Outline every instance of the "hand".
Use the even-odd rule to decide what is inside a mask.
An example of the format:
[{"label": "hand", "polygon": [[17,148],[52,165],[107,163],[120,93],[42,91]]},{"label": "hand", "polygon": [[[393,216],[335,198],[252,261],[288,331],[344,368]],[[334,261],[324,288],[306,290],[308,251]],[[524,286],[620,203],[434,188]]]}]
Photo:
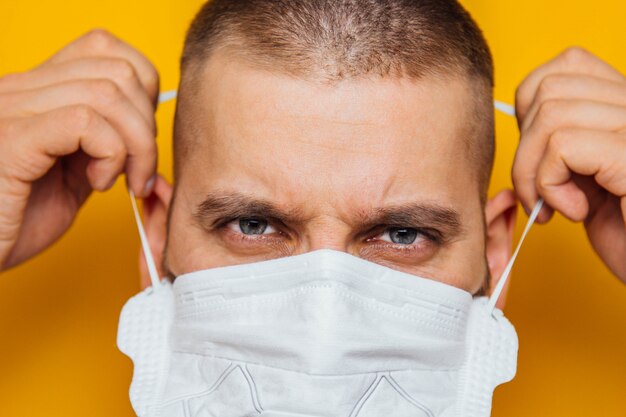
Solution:
[{"label": "hand", "polygon": [[583,222],[593,247],[606,264],[622,281],[626,282],[626,78],[615,69],[582,48],[571,48],[531,73],[519,86],[516,97],[516,109],[521,137],[512,172],[513,183],[523,205],[528,212],[541,195],[548,206],[543,208],[538,217],[540,223],[548,222],[555,209],[572,221]]},{"label": "hand", "polygon": [[154,138],[156,134],[154,115],[159,86],[158,75],[152,64],[136,50],[103,30],[94,30],[64,48],[40,66],[28,72],[12,74],[0,78],[0,270],[13,266],[47,248],[68,229],[81,206],[93,190],[103,191],[111,187],[120,173],[125,171],[132,190],[139,196],[147,196],[153,184],[157,152]]}]

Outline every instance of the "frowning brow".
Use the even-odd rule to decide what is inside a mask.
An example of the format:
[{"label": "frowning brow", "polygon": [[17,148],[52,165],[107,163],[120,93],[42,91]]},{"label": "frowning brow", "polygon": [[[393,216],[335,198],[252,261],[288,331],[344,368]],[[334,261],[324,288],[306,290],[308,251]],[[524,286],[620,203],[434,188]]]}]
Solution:
[{"label": "frowning brow", "polygon": [[303,218],[301,211],[297,209],[284,210],[278,207],[270,201],[256,198],[240,193],[233,192],[229,193],[222,193],[214,192],[206,195],[204,201],[199,204],[194,214],[195,219],[202,224],[208,223],[212,220],[218,221],[224,218],[235,219],[239,217],[252,217],[256,216],[278,220],[286,224],[302,222]]},{"label": "frowning brow", "polygon": [[[446,239],[452,238],[463,232],[459,213],[452,208],[432,203],[408,203],[361,211],[355,214],[355,218],[349,221],[360,229],[365,229],[383,225],[403,227],[428,228],[438,232]],[[195,220],[205,226],[211,226],[222,219],[235,219],[241,217],[260,217],[278,220],[285,224],[298,224],[306,220],[301,210],[295,208],[289,209],[283,209],[268,200],[260,199],[238,192],[213,192],[206,195],[205,199],[200,203],[194,213]]]},{"label": "frowning brow", "polygon": [[374,209],[369,213],[365,213],[361,215],[361,221],[364,227],[374,227],[378,225],[383,225],[401,227],[428,228],[440,235],[443,240],[452,239],[463,233],[463,229],[459,212],[452,208],[432,203],[406,203],[408,204],[395,205]]}]

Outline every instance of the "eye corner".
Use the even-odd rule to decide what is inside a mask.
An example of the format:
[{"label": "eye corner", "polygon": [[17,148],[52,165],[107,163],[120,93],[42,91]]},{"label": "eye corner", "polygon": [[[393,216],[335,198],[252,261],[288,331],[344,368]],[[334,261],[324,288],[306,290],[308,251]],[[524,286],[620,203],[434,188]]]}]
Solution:
[{"label": "eye corner", "polygon": [[441,245],[447,242],[446,236],[444,236],[440,231],[433,229],[425,228],[418,230],[418,234],[419,233],[427,238],[431,241],[436,244]]}]

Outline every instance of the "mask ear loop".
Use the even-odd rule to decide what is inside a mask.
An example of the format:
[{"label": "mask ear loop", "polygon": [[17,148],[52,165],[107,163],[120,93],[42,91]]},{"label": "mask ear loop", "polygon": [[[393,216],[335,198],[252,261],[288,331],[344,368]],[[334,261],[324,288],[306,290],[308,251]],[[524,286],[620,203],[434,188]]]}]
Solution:
[{"label": "mask ear loop", "polygon": [[534,223],[543,205],[543,200],[541,197],[536,203],[529,217],[524,230],[515,250],[504,270],[494,290],[489,299],[488,306],[489,311],[492,313],[506,283],[510,275],[511,270],[520,250],[521,247],[531,227]]},{"label": "mask ear loop", "polygon": [[[521,247],[531,227],[536,220],[536,218],[540,211],[544,201],[541,197],[536,203],[529,217],[522,235],[512,256],[506,266],[493,292],[490,297],[488,304],[488,309],[492,314],[498,300],[509,277],[512,268]],[[504,114],[514,117],[516,116],[515,107],[509,104],[494,99],[494,108]]]},{"label": "mask ear loop", "polygon": [[169,91],[165,91],[160,93],[158,98],[158,102],[159,104],[167,102],[176,98],[177,96],[177,91],[175,90],[171,90]]},{"label": "mask ear loop", "polygon": [[[160,278],[152,254],[138,208],[136,202],[136,198],[132,190],[128,190],[135,219],[139,234],[141,243],[153,290],[159,289]],[[163,103],[172,100],[176,98],[177,92],[174,90],[170,91],[166,91],[159,94],[158,102]]]},{"label": "mask ear loop", "polygon": [[138,209],[133,191],[129,189],[129,193],[134,214],[134,216],[137,226],[143,251],[149,274],[153,290],[159,288],[160,279],[157,270],[143,225]]},{"label": "mask ear loop", "polygon": [[514,106],[511,105],[497,100],[494,100],[494,105],[495,109],[507,115],[514,117],[516,116]]}]

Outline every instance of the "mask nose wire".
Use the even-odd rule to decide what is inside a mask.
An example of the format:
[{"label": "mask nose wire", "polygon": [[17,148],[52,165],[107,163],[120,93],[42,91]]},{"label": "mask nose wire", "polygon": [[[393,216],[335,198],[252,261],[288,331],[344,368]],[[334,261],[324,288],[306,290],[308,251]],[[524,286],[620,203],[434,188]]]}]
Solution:
[{"label": "mask nose wire", "polygon": [[[513,265],[516,259],[520,249],[543,204],[543,199],[539,199],[531,212],[523,233],[513,254],[506,266],[504,271],[497,284],[489,300],[488,307],[490,311],[493,311],[510,274]],[[153,289],[157,289],[160,281],[155,263],[152,254],[138,210],[134,193],[129,189],[130,198],[139,234],[144,255],[147,265]],[[513,106],[499,101],[494,101],[494,105],[495,109],[510,116],[515,116],[515,110]],[[176,89],[159,93],[158,103],[164,103],[176,98],[177,94]]]}]

